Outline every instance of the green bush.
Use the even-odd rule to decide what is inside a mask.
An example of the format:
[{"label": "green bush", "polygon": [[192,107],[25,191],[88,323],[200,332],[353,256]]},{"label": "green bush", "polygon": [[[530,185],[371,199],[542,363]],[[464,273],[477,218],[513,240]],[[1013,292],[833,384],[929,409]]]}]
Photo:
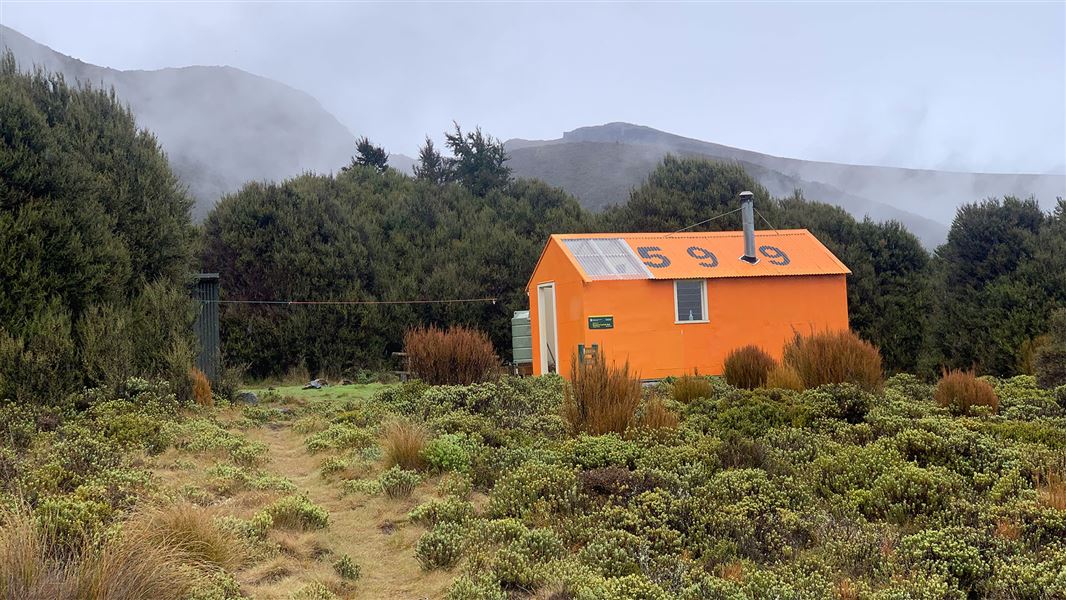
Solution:
[{"label": "green bush", "polygon": [[427,526],[433,526],[442,522],[449,522],[461,524],[465,524],[476,516],[472,502],[450,498],[442,501],[433,500],[418,507],[409,513],[409,519],[413,522]]},{"label": "green bush", "polygon": [[979,547],[969,542],[975,536],[968,530],[958,527],[940,530],[927,530],[902,538],[899,547],[899,559],[911,570],[923,571],[935,575],[946,575],[949,581],[963,590],[971,592],[991,575],[991,566]]},{"label": "green bush", "polygon": [[640,567],[636,558],[647,543],[628,531],[600,531],[579,553],[579,559],[586,565],[604,577],[619,577],[639,573]]},{"label": "green bush", "polygon": [[394,466],[380,474],[378,480],[381,489],[385,494],[391,498],[404,498],[410,496],[414,489],[421,482],[421,478],[417,472],[405,470],[398,466]]},{"label": "green bush", "polygon": [[812,408],[814,414],[820,417],[838,419],[854,424],[863,422],[875,402],[875,396],[853,384],[830,384],[803,392],[799,399]]},{"label": "green bush", "polygon": [[287,496],[277,500],[262,511],[269,516],[274,526],[284,528],[306,530],[314,530],[326,528],[329,524],[329,513],[323,508],[313,503],[305,496]]},{"label": "green bush", "polygon": [[456,434],[444,434],[428,442],[421,454],[434,472],[444,472],[449,471],[464,472],[470,468],[470,456],[467,448],[468,442],[463,436]]},{"label": "green bush", "polygon": [[360,579],[361,575],[361,568],[352,559],[348,554],[342,554],[333,564],[334,571],[343,579],[353,581]]},{"label": "green bush", "polygon": [[305,439],[305,444],[309,452],[314,453],[329,449],[337,450],[366,448],[376,443],[376,435],[372,432],[365,429],[344,424],[331,424],[328,428]]},{"label": "green bush", "polygon": [[447,593],[446,600],[507,600],[511,597],[500,588],[499,582],[488,573],[479,573],[470,575],[462,575],[454,581]]},{"label": "green bush", "polygon": [[465,543],[465,529],[461,524],[450,522],[441,522],[421,537],[416,545],[415,554],[423,569],[430,570],[441,568],[449,568],[455,565],[462,556]]},{"label": "green bush", "polygon": [[573,464],[582,469],[591,469],[612,466],[620,466],[628,468],[633,468],[641,453],[641,447],[634,443],[624,440],[614,432],[602,435],[595,435],[582,434],[564,444],[564,452],[572,457]]},{"label": "green bush", "polygon": [[491,493],[488,508],[489,514],[495,517],[527,517],[534,513],[567,513],[572,511],[578,506],[578,491],[576,474],[569,467],[531,462],[505,474],[496,484]]},{"label": "green bush", "polygon": [[879,476],[870,487],[869,494],[861,497],[860,504],[867,517],[882,519],[899,524],[907,523],[919,516],[935,514],[952,508],[954,499],[962,487],[959,476],[951,471],[938,467],[925,469],[906,463],[889,470]]}]

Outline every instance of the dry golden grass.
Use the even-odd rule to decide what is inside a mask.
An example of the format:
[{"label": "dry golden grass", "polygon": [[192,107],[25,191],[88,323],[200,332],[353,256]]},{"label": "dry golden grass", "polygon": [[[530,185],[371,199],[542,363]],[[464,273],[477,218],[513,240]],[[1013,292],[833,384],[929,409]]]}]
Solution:
[{"label": "dry golden grass", "polygon": [[160,542],[152,527],[152,520],[140,515],[125,523],[117,535],[97,543],[87,541],[71,554],[68,548],[59,549],[47,532],[38,525],[29,511],[23,509],[4,513],[0,530],[0,598],[15,600],[78,600],[93,599],[122,600],[181,600],[195,586],[202,574],[197,561],[177,545]]},{"label": "dry golden grass", "polygon": [[858,600],[859,596],[859,590],[855,583],[850,578],[844,578],[837,581],[834,585],[834,590],[836,597],[840,600]]},{"label": "dry golden grass", "polygon": [[1014,541],[1020,539],[1022,533],[1021,528],[1016,522],[1005,519],[1001,519],[996,522],[996,525],[994,535],[999,538]]},{"label": "dry golden grass", "polygon": [[878,349],[849,330],[818,332],[808,336],[796,335],[784,348],[784,362],[796,370],[806,387],[811,388],[833,383],[852,383],[868,390],[880,389],[883,378],[882,360]]},{"label": "dry golden grass", "polygon": [[1062,511],[1066,511],[1066,479],[1061,472],[1048,469],[1038,477],[1036,485],[1040,501],[1044,505],[1051,508]]},{"label": "dry golden grass", "polygon": [[420,425],[406,421],[397,420],[387,424],[384,429],[383,449],[386,468],[397,465],[406,470],[419,470],[425,468],[426,464],[422,454],[428,439],[428,431]]},{"label": "dry golden grass", "polygon": [[640,427],[651,430],[668,429],[675,429],[679,423],[679,419],[678,415],[667,407],[660,398],[651,398],[646,404],[640,419]]},{"label": "dry golden grass", "polygon": [[944,373],[938,383],[933,397],[937,403],[957,414],[969,414],[973,406],[984,406],[990,408],[994,413],[998,408],[998,398],[992,386],[987,382],[977,378],[973,372],[957,370],[952,370]]},{"label": "dry golden grass", "polygon": [[189,373],[189,377],[192,384],[192,396],[197,405],[204,406],[213,406],[213,397],[210,383],[205,374],[200,370],[196,368],[192,368]]},{"label": "dry golden grass", "polygon": [[683,375],[675,380],[672,387],[671,394],[674,400],[683,404],[687,404],[699,398],[708,398],[712,395],[713,389],[709,379],[695,375]]},{"label": "dry golden grass", "polygon": [[459,326],[442,329],[432,326],[411,329],[404,335],[404,347],[409,369],[425,382],[434,385],[467,385],[495,378],[499,373],[500,361],[488,336],[483,332],[475,329]]},{"label": "dry golden grass", "polygon": [[281,553],[299,560],[316,560],[328,554],[329,550],[322,542],[318,536],[312,533],[281,530],[273,530],[269,536],[271,540],[278,544]]},{"label": "dry golden grass", "polygon": [[574,433],[582,432],[597,435],[613,432],[623,434],[633,422],[634,414],[640,403],[642,389],[640,380],[630,374],[628,362],[622,367],[607,365],[605,356],[602,352],[579,363],[575,354],[571,359],[571,380],[565,389],[563,413]]},{"label": "dry golden grass", "polygon": [[797,391],[803,391],[805,388],[802,378],[796,369],[786,364],[779,364],[767,373],[766,387],[769,388],[790,390]]},{"label": "dry golden grass", "polygon": [[738,583],[743,583],[745,576],[745,572],[744,563],[737,561],[735,561],[719,566],[719,576],[724,579]]},{"label": "dry golden grass", "polygon": [[233,570],[239,567],[247,557],[247,548],[231,535],[220,530],[216,524],[214,511],[186,502],[180,502],[172,505],[157,507],[146,512],[143,517],[145,533],[153,545],[173,547],[194,562],[213,565],[228,570]]},{"label": "dry golden grass", "polygon": [[753,345],[748,345],[733,350],[727,356],[724,362],[723,375],[727,382],[737,388],[754,389],[766,385],[768,372],[778,364],[765,350]]}]

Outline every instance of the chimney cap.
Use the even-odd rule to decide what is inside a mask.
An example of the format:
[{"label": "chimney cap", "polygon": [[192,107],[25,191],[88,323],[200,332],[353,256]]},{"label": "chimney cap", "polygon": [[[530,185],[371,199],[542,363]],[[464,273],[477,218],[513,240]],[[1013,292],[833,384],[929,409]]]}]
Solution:
[{"label": "chimney cap", "polygon": [[749,200],[753,199],[754,194],[750,191],[743,191],[739,193],[739,197],[742,201]]}]

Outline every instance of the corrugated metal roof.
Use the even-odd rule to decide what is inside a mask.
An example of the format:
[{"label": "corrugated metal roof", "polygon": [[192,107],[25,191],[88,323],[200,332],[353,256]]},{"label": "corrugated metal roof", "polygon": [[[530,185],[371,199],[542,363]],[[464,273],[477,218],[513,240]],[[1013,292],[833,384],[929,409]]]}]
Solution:
[{"label": "corrugated metal roof", "polygon": [[652,274],[629,246],[620,238],[608,238],[568,238],[561,241],[577,262],[588,280],[628,279],[652,279]]},{"label": "corrugated metal roof", "polygon": [[[570,234],[553,235],[586,280],[613,279],[672,279],[847,274],[851,271],[841,262],[807,229],[794,230],[755,231],[755,244],[758,261],[753,265],[739,259],[744,251],[743,231],[719,232]],[[611,240],[600,245],[613,248],[616,255],[620,244],[628,248],[646,270],[638,275],[633,267],[625,266],[625,276],[617,272],[609,277],[611,263],[592,260],[590,246],[595,246],[591,240]]]}]

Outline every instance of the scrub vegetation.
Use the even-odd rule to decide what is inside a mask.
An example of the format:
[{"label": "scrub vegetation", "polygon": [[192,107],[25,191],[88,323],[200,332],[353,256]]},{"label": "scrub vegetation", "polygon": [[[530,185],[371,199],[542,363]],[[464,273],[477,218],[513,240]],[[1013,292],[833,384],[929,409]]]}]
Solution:
[{"label": "scrub vegetation", "polygon": [[[932,257],[898,224],[858,223],[838,209],[799,198],[772,199],[737,166],[669,157],[625,203],[600,215],[585,214],[568,195],[537,182],[511,179],[500,143],[479,131],[448,134],[449,158],[426,147],[416,178],[381,165],[382,151],[363,138],[354,163],[334,176],[307,175],[278,184],[254,183],[222,201],[199,229],[188,220],[190,203],[155,142],[109,92],[74,87],[47,73],[18,74],[9,54],[0,61],[0,456],[0,599],[180,600],[387,598],[509,599],[810,598],[1047,600],[1066,597],[1066,442],[1064,204],[1044,215],[1031,200],[991,200],[961,208],[947,243]],[[751,348],[734,354],[728,379],[692,374],[645,386],[603,351],[572,365],[573,377],[508,377],[497,370],[511,311],[525,306],[524,282],[548,233],[588,229],[673,230],[727,210],[742,189],[754,190],[761,213],[779,227],[808,226],[853,270],[847,285],[853,332],[804,334],[784,347],[780,363]],[[198,268],[221,271],[226,299],[322,299],[497,298],[497,303],[223,306],[224,373],[213,381],[194,368],[193,305],[186,276]],[[418,379],[400,384],[381,368],[409,331],[407,353]],[[302,390],[310,376],[329,376],[335,385]],[[240,366],[274,384],[243,385]]]}]

